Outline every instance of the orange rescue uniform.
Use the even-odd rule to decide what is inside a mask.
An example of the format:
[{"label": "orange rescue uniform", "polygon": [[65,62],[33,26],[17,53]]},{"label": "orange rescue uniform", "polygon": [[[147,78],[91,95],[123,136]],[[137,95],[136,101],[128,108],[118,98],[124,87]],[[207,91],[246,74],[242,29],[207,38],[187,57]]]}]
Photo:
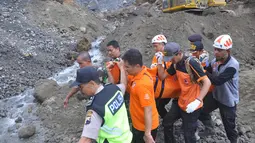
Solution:
[{"label": "orange rescue uniform", "polygon": [[158,112],[156,108],[156,104],[154,98],[153,80],[150,74],[145,66],[143,66],[143,69],[138,75],[134,76],[128,76],[129,80],[128,84],[130,95],[130,113],[133,125],[134,128],[140,131],[145,131],[145,126],[144,111],[144,107],[149,106],[153,107],[152,108],[152,130],[156,129],[159,125],[159,117]]},{"label": "orange rescue uniform", "polygon": [[[180,94],[180,86],[177,79],[176,75],[171,76],[171,75],[167,77],[164,81],[163,83],[159,78],[157,72],[158,74],[157,61],[156,56],[154,56],[152,61],[152,65],[150,69],[148,69],[148,71],[151,75],[153,79],[154,88],[155,92],[155,98],[159,98],[163,88],[163,92],[161,96],[161,98],[178,98]],[[172,63],[170,62],[164,62],[164,69],[166,69],[170,67]],[[163,84],[163,87],[162,86]]]}]

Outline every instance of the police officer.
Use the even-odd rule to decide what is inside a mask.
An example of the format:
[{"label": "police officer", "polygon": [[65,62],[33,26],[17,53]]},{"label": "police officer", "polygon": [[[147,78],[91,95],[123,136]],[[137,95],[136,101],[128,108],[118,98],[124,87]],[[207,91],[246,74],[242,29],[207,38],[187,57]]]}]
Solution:
[{"label": "police officer", "polygon": [[116,85],[112,84],[107,85],[103,86],[100,82],[98,73],[94,67],[89,66],[78,70],[76,80],[71,86],[79,86],[80,91],[84,94],[91,97],[91,103],[87,107],[87,112],[83,130],[79,143],[91,143],[93,139],[100,143],[120,143],[118,142],[127,143],[131,143],[132,138],[132,134],[129,126],[126,107],[124,102],[124,98],[123,96],[125,92],[126,86],[126,77],[124,68],[122,60],[118,65],[120,66],[121,74],[121,84]]}]

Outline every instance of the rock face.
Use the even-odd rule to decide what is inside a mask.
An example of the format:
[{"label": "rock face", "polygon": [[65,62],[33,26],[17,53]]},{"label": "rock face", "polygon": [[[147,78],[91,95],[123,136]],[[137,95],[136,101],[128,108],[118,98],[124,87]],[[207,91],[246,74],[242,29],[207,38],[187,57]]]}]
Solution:
[{"label": "rock face", "polygon": [[28,125],[21,127],[18,132],[19,139],[20,138],[28,138],[34,135],[36,130],[36,127],[33,125]]},{"label": "rock face", "polygon": [[43,80],[41,80],[36,83],[34,97],[41,103],[42,103],[47,99],[55,95],[56,91],[58,90],[58,86],[56,82],[57,81],[45,79]]}]

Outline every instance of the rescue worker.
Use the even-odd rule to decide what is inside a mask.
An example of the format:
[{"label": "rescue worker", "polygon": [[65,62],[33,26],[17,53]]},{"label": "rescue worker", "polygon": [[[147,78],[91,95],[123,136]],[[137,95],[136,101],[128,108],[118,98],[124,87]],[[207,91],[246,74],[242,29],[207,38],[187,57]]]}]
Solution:
[{"label": "rescue worker", "polygon": [[[190,42],[190,49],[189,49],[191,56],[193,56],[199,60],[204,69],[209,65],[209,54],[204,48],[202,41],[202,36],[198,34],[194,34],[188,37],[188,38]],[[210,122],[206,121],[209,115],[209,114],[202,111],[201,112],[199,118],[200,122],[201,120],[205,127],[203,134],[200,134],[202,136],[206,136],[210,134],[212,135],[214,134],[214,130],[212,126],[212,122]],[[196,137],[198,141],[200,138],[200,136],[198,135],[198,131],[196,131]],[[213,89],[213,85],[211,85],[210,90],[209,88],[208,95]],[[203,101],[207,100],[207,96],[206,96]]]},{"label": "rescue worker", "polygon": [[99,76],[95,68],[90,66],[85,67],[78,70],[76,80],[71,86],[79,86],[80,91],[84,94],[91,97],[91,101],[90,105],[87,105],[87,110],[86,117],[82,134],[79,143],[91,143],[93,139],[100,143],[131,143],[132,139],[132,133],[129,126],[127,114],[123,96],[125,92],[126,84],[126,77],[123,62],[118,63],[121,71],[121,83],[117,85],[113,84],[109,84],[104,86],[100,83]]},{"label": "rescue worker", "polygon": [[[208,95],[207,99],[204,104],[203,112],[209,113],[213,111],[218,108],[219,108],[224,127],[226,132],[227,136],[231,143],[238,143],[238,133],[236,129],[236,107],[239,101],[239,62],[230,54],[233,44],[231,37],[228,35],[221,35],[216,38],[213,45],[214,49],[214,54],[215,58],[211,62],[208,68],[206,73],[213,85],[215,86],[211,94]],[[212,122],[211,117],[212,116],[208,116],[208,122]]]},{"label": "rescue worker", "polygon": [[[154,84],[154,90],[156,101],[157,109],[162,119],[163,119],[167,112],[166,108],[165,110],[165,105],[168,104],[171,98],[175,98],[179,96],[180,92],[180,87],[178,82],[176,76],[170,76],[167,78],[163,80],[160,80],[159,76],[158,78],[157,59],[154,55],[150,69],[148,69],[149,72],[153,78]],[[162,52],[164,51],[164,47],[167,42],[167,40],[165,36],[161,34],[160,35],[156,35],[152,40],[151,42],[154,48],[156,53],[158,52]],[[165,62],[162,64],[165,70],[170,67],[171,64],[170,60],[169,62]]]},{"label": "rescue worker", "polygon": [[191,56],[193,56],[197,58],[201,63],[203,67],[204,67],[208,66],[209,62],[209,54],[204,48],[202,41],[202,36],[199,34],[194,34],[190,36],[189,35],[188,39],[190,42],[190,47],[189,51],[191,52]]},{"label": "rescue worker", "polygon": [[[109,42],[108,41],[107,46],[108,56],[111,58],[109,62],[106,63],[106,68],[108,76],[108,81],[109,83],[118,84],[120,81],[120,70],[116,63],[117,62],[121,60],[121,56],[119,43],[115,40],[113,40]],[[129,93],[126,92],[124,98],[126,104],[129,120],[129,121],[131,125],[131,121],[129,109],[129,101],[130,97]]]},{"label": "rescue worker", "polygon": [[130,89],[129,88],[130,96],[130,111],[132,122],[133,128],[132,126],[133,138],[132,143],[155,143],[156,133],[157,135],[157,129],[159,125],[159,118],[154,97],[153,80],[151,76],[148,72],[147,69],[143,64],[142,58],[142,54],[136,49],[130,49],[124,54],[122,58],[124,62],[125,68],[130,77],[128,82]]},{"label": "rescue worker", "polygon": [[119,43],[115,40],[111,40],[113,41],[108,42],[107,47],[108,56],[111,58],[109,62],[106,63],[106,66],[109,67],[108,74],[108,79],[110,83],[118,84],[120,81],[120,72],[119,68],[116,63],[115,61],[119,62],[118,61],[120,60],[120,56],[121,56]]},{"label": "rescue worker", "polygon": [[[172,105],[170,110],[164,118],[163,120],[165,143],[174,143],[175,141],[173,133],[173,126],[174,122],[180,118],[182,118],[184,130],[185,143],[195,143],[196,141],[195,133],[197,128],[197,121],[200,114],[201,107],[203,106],[203,99],[207,93],[211,84],[210,81],[204,72],[202,67],[197,59],[192,57],[188,57],[184,55],[184,52],[182,52],[179,44],[173,42],[167,43],[164,49],[164,53],[158,53],[156,54],[158,61],[159,74],[163,80],[168,76],[176,74],[181,88],[181,93],[178,100],[173,100]],[[167,69],[168,74],[164,72],[162,65],[163,61],[171,61],[172,63],[171,67]],[[192,71],[194,74],[194,76],[190,76],[187,71]]]},{"label": "rescue worker", "polygon": [[[76,60],[79,65],[80,69],[81,68],[88,66],[92,66],[91,59],[91,57],[89,53],[87,52],[83,52],[79,54],[77,58],[77,60]],[[68,93],[64,101],[64,107],[65,109],[68,105],[69,99],[79,91],[79,89],[76,85],[75,87],[72,87],[71,91]],[[108,77],[107,76],[105,73],[106,72],[101,71],[99,68],[95,67],[93,68],[97,68],[97,73],[98,71],[101,80],[100,80],[103,84],[103,79]]]}]

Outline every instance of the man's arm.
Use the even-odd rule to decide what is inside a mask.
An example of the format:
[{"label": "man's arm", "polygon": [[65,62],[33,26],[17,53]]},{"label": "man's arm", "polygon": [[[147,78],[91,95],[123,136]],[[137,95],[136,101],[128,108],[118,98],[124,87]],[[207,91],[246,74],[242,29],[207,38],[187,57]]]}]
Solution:
[{"label": "man's arm", "polygon": [[90,138],[82,137],[81,137],[79,141],[79,143],[92,143],[92,140]]},{"label": "man's arm", "polygon": [[207,72],[206,73],[213,85],[219,86],[232,79],[233,78],[235,73],[237,72],[235,68],[231,67],[227,67],[229,68],[226,68],[224,72],[223,72],[217,76],[213,76],[211,73]]},{"label": "man's arm", "polygon": [[113,67],[114,63],[111,61],[106,63],[106,68],[108,76],[108,82],[114,84],[114,80],[113,76],[111,72],[111,68]]},{"label": "man's arm", "polygon": [[154,143],[153,136],[152,138],[151,131],[153,122],[152,119],[152,107],[154,103],[155,105],[153,88],[153,84],[151,81],[151,86],[149,82],[145,82],[144,80],[144,84],[139,85],[135,87],[136,92],[139,98],[140,104],[140,106],[144,108],[145,131],[144,138],[145,142],[152,143]]},{"label": "man's arm", "polygon": [[120,62],[116,62],[120,70],[120,75],[121,73],[120,78],[120,84],[117,84],[117,85],[121,90],[124,96],[125,94],[125,93],[127,85],[127,77],[126,72],[124,68],[124,65],[123,60],[118,61]]},{"label": "man's arm", "polygon": [[68,104],[69,99],[80,90],[79,89],[78,87],[73,87],[66,97],[64,101],[64,107],[66,108]]},{"label": "man's arm", "polygon": [[200,82],[202,83],[201,91],[200,89],[200,94],[197,98],[201,101],[203,101],[204,98],[207,94],[211,85],[211,83],[208,77],[205,77],[207,78],[203,78]]},{"label": "man's arm", "polygon": [[197,81],[198,82],[202,83],[202,86],[200,91],[200,95],[198,96],[198,100],[202,101],[204,97],[205,97],[208,92],[209,88],[210,88],[211,84],[210,80],[209,80],[204,71],[201,67],[200,63],[194,59],[190,59],[189,63],[190,65],[190,69],[191,67],[192,72],[195,76]]},{"label": "man's arm", "polygon": [[163,80],[168,77],[168,75],[165,71],[164,66],[163,68],[162,64],[158,64],[157,66],[158,70],[158,76],[160,80]]},{"label": "man's arm", "polygon": [[145,108],[144,106],[144,111],[145,125],[145,135],[151,135],[152,120],[152,107],[150,106],[146,106]]},{"label": "man's arm", "polygon": [[93,141],[91,140],[96,140],[98,137],[99,132],[102,122],[103,122],[101,116],[99,116],[96,112],[92,110],[88,110],[86,116],[85,122],[84,125],[83,130],[80,141],[79,143],[90,143]]}]

